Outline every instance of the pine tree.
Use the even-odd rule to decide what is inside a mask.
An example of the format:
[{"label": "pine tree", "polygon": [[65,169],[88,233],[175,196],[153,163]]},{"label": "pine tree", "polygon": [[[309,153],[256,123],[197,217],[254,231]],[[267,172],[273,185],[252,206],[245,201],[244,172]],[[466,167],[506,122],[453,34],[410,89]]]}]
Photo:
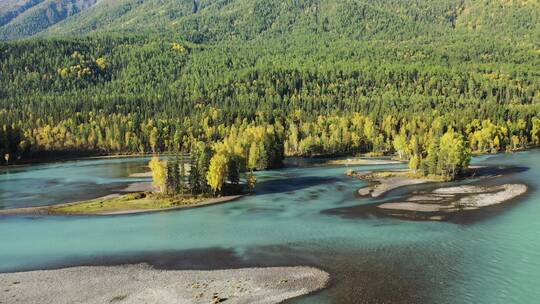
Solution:
[{"label": "pine tree", "polygon": [[423,161],[422,164],[423,169],[425,173],[426,174],[430,174],[437,175],[438,173],[438,161],[439,143],[437,138],[432,138],[429,144],[427,151],[427,155]]},{"label": "pine tree", "polygon": [[240,180],[240,175],[239,158],[236,156],[231,156],[233,157],[229,157],[228,169],[227,170],[228,173],[227,178],[230,183],[234,185],[238,185]]},{"label": "pine tree", "polygon": [[179,175],[179,192],[183,197],[186,187],[186,171],[185,166],[186,166],[184,157],[182,156],[180,156],[180,160],[179,164],[180,168]]},{"label": "pine tree", "polygon": [[200,183],[201,181],[200,171],[198,167],[198,162],[199,164],[197,157],[198,155],[196,153],[192,153],[190,157],[190,168],[188,180],[189,180],[189,185],[190,191],[192,195],[197,195],[202,193],[202,188]]},{"label": "pine tree", "polygon": [[207,173],[209,170],[210,163],[212,156],[212,151],[208,145],[202,142],[198,142],[198,148],[197,167],[199,171],[198,176],[198,182],[202,193],[210,193],[210,188],[207,182]]},{"label": "pine tree", "polygon": [[166,166],[167,166],[166,183],[166,193],[170,195],[174,195],[178,194],[179,190],[180,176],[179,169],[179,165],[177,161],[175,160],[168,160]]}]

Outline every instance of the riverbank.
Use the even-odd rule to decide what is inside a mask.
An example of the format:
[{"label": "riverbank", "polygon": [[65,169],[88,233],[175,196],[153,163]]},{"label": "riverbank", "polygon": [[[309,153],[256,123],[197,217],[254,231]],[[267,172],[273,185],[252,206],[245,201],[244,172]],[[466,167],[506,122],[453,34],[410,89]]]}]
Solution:
[{"label": "riverbank", "polygon": [[149,157],[154,154],[148,153],[138,153],[118,154],[96,153],[91,152],[89,153],[58,153],[52,156],[39,157],[35,158],[26,159],[18,160],[7,165],[0,162],[0,168],[16,168],[29,165],[54,163],[72,161],[76,161],[98,159],[105,159],[126,158]]},{"label": "riverbank", "polygon": [[188,271],[158,270],[144,264],[134,265],[103,267],[77,267],[63,269],[0,274],[0,285],[3,295],[1,303],[88,303],[222,303],[261,303],[266,304],[279,303],[285,300],[307,294],[325,287],[329,279],[328,273],[311,267],[294,267],[252,268],[210,271]]},{"label": "riverbank", "polygon": [[210,198],[202,196],[165,196],[151,192],[138,192],[121,195],[112,195],[92,200],[38,207],[21,208],[0,210],[0,215],[30,214],[49,215],[116,215],[146,213],[155,212],[176,210],[199,207],[223,203],[233,201],[243,196],[241,195],[235,195]]},{"label": "riverbank", "polygon": [[[30,165],[45,164],[66,162],[75,161],[110,159],[135,158],[148,157],[152,157],[157,155],[152,153],[125,153],[127,154],[117,153],[110,154],[104,153],[77,153],[73,154],[62,154],[49,157],[44,157],[27,159],[19,160],[8,165],[0,161],[0,169],[18,168]],[[172,157],[178,155],[171,153],[161,153],[156,156],[162,157]],[[143,173],[143,177],[147,177],[147,173]],[[134,174],[133,177],[137,177],[138,174]]]}]

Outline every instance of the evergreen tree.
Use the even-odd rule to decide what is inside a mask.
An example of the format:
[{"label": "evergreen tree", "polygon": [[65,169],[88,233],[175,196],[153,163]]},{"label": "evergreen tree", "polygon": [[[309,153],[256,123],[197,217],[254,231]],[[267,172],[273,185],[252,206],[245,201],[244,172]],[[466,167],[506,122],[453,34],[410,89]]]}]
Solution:
[{"label": "evergreen tree", "polygon": [[180,187],[180,177],[179,164],[177,160],[170,160],[166,162],[167,173],[166,174],[166,193],[170,195],[175,195],[179,193]]},{"label": "evergreen tree", "polygon": [[186,166],[185,159],[182,155],[180,158],[179,165],[180,169],[179,167],[179,193],[183,196],[185,192],[186,188]]},{"label": "evergreen tree", "polygon": [[227,168],[227,174],[228,172],[227,178],[230,183],[234,185],[238,185],[240,180],[240,174],[239,157],[235,156],[231,156],[233,157],[229,157],[228,161],[229,161]]},{"label": "evergreen tree", "polygon": [[202,193],[203,189],[201,185],[201,179],[200,170],[198,167],[198,155],[192,152],[192,154],[190,157],[190,168],[188,180],[189,180],[189,185],[190,191],[192,195],[196,195]]},{"label": "evergreen tree", "polygon": [[438,164],[439,140],[438,138],[434,138],[432,137],[429,142],[429,143],[426,156],[422,163],[422,167],[425,173],[426,174],[438,175]]}]

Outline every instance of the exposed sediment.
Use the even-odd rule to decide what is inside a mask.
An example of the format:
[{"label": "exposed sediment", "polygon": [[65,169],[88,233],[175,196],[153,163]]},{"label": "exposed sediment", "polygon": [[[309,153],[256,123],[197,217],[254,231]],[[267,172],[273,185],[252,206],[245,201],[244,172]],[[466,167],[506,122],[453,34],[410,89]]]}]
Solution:
[{"label": "exposed sediment", "polygon": [[407,171],[403,170],[395,170],[388,172],[374,172],[370,171],[353,173],[354,176],[369,182],[369,185],[358,190],[358,194],[361,196],[369,196],[373,198],[379,197],[392,190],[403,187],[414,185],[424,184],[438,181],[430,178],[420,178],[407,176]]},{"label": "exposed sediment", "polygon": [[[501,204],[515,199],[525,194],[528,189],[527,185],[512,183],[487,186],[483,185],[463,185],[437,188],[429,190],[424,187],[409,194],[400,200],[367,205],[359,209],[376,214],[422,220],[445,220],[457,214]],[[358,194],[365,197],[378,198],[390,191],[399,188],[414,185],[433,183],[441,182],[440,180],[413,176],[405,170],[391,170],[393,171],[353,172],[348,174],[370,182],[369,185],[358,190]],[[471,167],[463,178],[473,178],[481,180],[488,178],[492,181],[508,173],[520,172],[527,169],[516,167]]]},{"label": "exposed sediment", "polygon": [[[523,184],[504,184],[490,187],[484,186],[468,185],[452,187],[440,188],[434,190],[430,192],[423,192],[414,194],[410,196],[403,201],[384,203],[376,206],[378,208],[391,211],[393,215],[419,219],[441,220],[454,213],[475,210],[504,203],[520,196],[527,192],[527,186]],[[403,214],[398,212],[403,210]]]},{"label": "exposed sediment", "polygon": [[129,175],[129,177],[136,178],[151,178],[152,176],[152,172],[150,171],[147,172],[135,173]]},{"label": "exposed sediment", "polygon": [[79,303],[93,304],[102,303],[206,303],[260,303],[264,304],[279,303],[285,300],[312,292],[325,287],[329,278],[328,273],[311,267],[292,267],[254,268],[208,271],[191,271],[157,270],[146,264],[107,267],[78,267],[62,269],[0,274],[0,286],[3,295],[0,302],[8,304],[15,303],[54,303],[58,304]]}]

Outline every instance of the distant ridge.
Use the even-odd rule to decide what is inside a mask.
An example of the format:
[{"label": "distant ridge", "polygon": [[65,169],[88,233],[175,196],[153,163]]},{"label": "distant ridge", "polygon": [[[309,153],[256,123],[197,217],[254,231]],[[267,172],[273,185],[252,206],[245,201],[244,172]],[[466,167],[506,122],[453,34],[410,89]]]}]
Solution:
[{"label": "distant ridge", "polygon": [[261,36],[274,37],[296,32],[316,34],[325,34],[353,39],[379,39],[405,40],[421,36],[437,36],[455,33],[485,34],[496,35],[510,39],[533,39],[540,38],[540,5],[538,1],[526,0],[444,0],[432,1],[410,0],[292,0],[277,1],[257,0],[24,0],[6,0],[0,7],[0,39],[15,39],[37,35],[75,35],[99,32],[130,32],[171,33],[180,35],[195,43],[212,42],[233,39],[254,39]]},{"label": "distant ridge", "polygon": [[4,40],[22,38],[31,36],[41,32],[56,23],[80,12],[96,4],[96,0],[1,0],[6,2],[0,8],[0,39]]}]

